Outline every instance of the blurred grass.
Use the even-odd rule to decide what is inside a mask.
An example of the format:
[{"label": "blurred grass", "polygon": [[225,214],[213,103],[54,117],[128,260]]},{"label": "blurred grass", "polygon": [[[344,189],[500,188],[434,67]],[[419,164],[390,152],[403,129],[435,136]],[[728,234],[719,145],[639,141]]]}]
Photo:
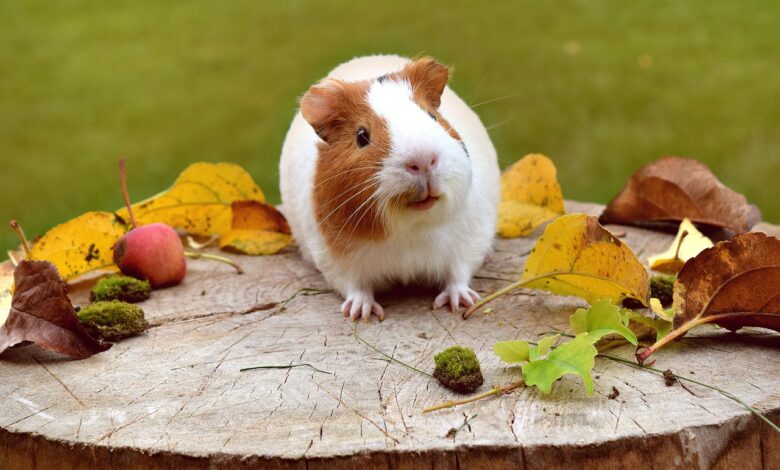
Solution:
[{"label": "blurred grass", "polygon": [[[113,210],[121,205],[115,160],[121,155],[129,159],[130,192],[136,201],[166,188],[186,165],[195,161],[233,161],[247,168],[273,201],[278,201],[277,162],[282,142],[299,95],[334,66],[354,56],[373,53],[430,54],[457,69],[451,86],[473,105],[491,131],[503,166],[530,152],[542,152],[554,158],[566,198],[604,202],[617,193],[631,173],[643,163],[666,154],[693,156],[709,164],[722,181],[759,205],[768,221],[780,222],[778,179],[780,175],[780,52],[780,3],[771,1],[713,2],[629,2],[598,0],[551,2],[347,2],[280,1],[182,2],[130,1],[124,2],[23,0],[0,5],[0,221],[18,218],[30,235],[42,234],[48,228],[88,210]],[[0,249],[16,244],[11,231],[0,227]]]}]

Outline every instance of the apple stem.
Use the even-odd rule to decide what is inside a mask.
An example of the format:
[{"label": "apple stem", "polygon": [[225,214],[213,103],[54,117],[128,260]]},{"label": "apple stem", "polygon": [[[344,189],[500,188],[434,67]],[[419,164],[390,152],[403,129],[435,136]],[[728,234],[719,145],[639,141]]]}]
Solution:
[{"label": "apple stem", "polygon": [[25,256],[28,256],[30,251],[30,247],[27,239],[25,235],[23,230],[15,219],[10,221],[10,226],[19,238],[24,252]]},{"label": "apple stem", "polygon": [[131,223],[133,228],[137,227],[136,219],[135,219],[133,211],[128,192],[126,178],[126,163],[124,159],[120,158],[119,163],[119,168],[120,182],[122,194],[124,201],[128,211]]},{"label": "apple stem", "polygon": [[240,265],[235,262],[229,258],[213,254],[185,251],[185,256],[194,259],[207,259],[222,262],[233,266],[238,274],[244,274],[244,272]]}]

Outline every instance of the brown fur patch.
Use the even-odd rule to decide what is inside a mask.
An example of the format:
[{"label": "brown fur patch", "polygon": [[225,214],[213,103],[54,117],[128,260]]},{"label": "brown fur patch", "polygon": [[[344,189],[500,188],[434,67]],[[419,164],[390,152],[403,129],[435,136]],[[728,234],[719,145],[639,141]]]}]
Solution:
[{"label": "brown fur patch", "polygon": [[[372,111],[366,97],[370,81],[330,84],[327,92],[335,94],[328,102],[330,109],[326,119],[312,124],[325,141],[318,144],[319,155],[316,168],[313,195],[314,211],[327,244],[335,253],[344,254],[350,251],[352,244],[361,241],[379,241],[386,237],[382,216],[378,212],[377,201],[370,200],[378,187],[378,181],[371,181],[377,176],[390,144],[386,122]],[[356,146],[357,131],[361,127],[368,130],[371,143],[362,149]]]}]

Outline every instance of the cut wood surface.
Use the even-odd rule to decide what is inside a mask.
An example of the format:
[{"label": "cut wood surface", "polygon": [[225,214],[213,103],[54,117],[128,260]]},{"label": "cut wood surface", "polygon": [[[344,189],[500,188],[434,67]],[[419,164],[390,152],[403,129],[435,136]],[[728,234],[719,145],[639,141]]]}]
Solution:
[{"label": "cut wood surface", "polygon": [[[104,468],[113,467],[184,468],[294,467],[301,468],[601,468],[780,468],[780,436],[735,402],[709,389],[692,384],[667,387],[660,376],[601,358],[596,361],[594,396],[586,398],[579,378],[567,376],[555,385],[550,396],[530,388],[449,410],[422,415],[423,408],[458,397],[430,378],[385,360],[354,338],[352,323],[339,314],[340,297],[302,289],[328,289],[322,276],[291,248],[278,256],[237,258],[248,273],[239,276],[228,266],[206,261],[190,260],[188,276],[180,286],[154,292],[151,299],[141,304],[153,327],[141,336],[117,343],[109,350],[85,360],[73,361],[30,346],[12,348],[0,357],[0,468]],[[430,310],[435,291],[400,289],[378,297],[388,315],[386,321],[358,324],[358,335],[382,350],[420,369],[432,371],[434,353],[455,344],[475,349],[487,380],[482,390],[518,379],[517,372],[503,366],[491,351],[494,342],[510,339],[534,340],[540,332],[567,328],[568,317],[583,301],[524,289],[491,303],[491,313],[478,312],[468,322],[444,310]],[[757,329],[723,339],[727,332],[706,326],[656,354],[656,367],[724,388],[779,421],[780,417],[780,335]],[[535,237],[496,241],[496,251],[472,282],[483,296],[518,278]],[[608,226],[643,259],[666,248],[673,236],[629,227]],[[248,366],[308,363],[332,375],[307,368],[238,371]],[[568,211],[598,215],[602,206],[568,203]],[[88,284],[71,293],[76,305],[87,304]],[[464,413],[475,418],[453,438],[446,437],[448,430],[463,423]],[[614,349],[616,355],[634,358],[629,346]],[[620,396],[609,399],[614,387]],[[7,264],[0,275],[10,275]]]}]

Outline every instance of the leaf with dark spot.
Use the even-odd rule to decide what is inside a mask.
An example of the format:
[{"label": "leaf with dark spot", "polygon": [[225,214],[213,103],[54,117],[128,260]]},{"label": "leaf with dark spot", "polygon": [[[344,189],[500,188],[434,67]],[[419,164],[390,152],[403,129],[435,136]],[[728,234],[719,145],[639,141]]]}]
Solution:
[{"label": "leaf with dark spot", "polygon": [[642,361],[669,342],[682,336],[692,328],[705,323],[713,323],[733,331],[748,326],[767,328],[780,332],[780,240],[761,233],[745,233],[715,245],[688,261],[680,272],[674,286],[674,330],[650,347],[637,354],[637,358]]},{"label": "leaf with dark spot", "polygon": [[111,343],[101,343],[92,338],[83,328],[67,295],[66,286],[52,263],[45,261],[25,261],[20,263],[14,272],[15,288],[12,299],[10,312],[4,324],[0,329],[0,353],[12,346],[27,341],[33,342],[41,348],[60,353],[79,359],[104,351],[111,347]]},{"label": "leaf with dark spot", "polygon": [[753,205],[748,204],[745,197],[723,185],[707,166],[695,160],[677,157],[664,157],[645,166],[632,175],[624,189],[606,207],[599,220],[604,224],[610,223],[636,225],[652,225],[656,223],[678,223],[687,217],[694,223],[729,229],[737,233],[745,232],[761,220],[760,211]]}]

